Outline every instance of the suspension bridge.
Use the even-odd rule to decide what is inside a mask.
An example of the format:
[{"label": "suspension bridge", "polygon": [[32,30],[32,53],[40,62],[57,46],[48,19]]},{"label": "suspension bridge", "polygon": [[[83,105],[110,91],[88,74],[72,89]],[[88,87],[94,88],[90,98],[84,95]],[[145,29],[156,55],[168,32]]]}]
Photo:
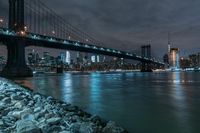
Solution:
[{"label": "suspension bridge", "polygon": [[[142,62],[142,68],[144,72],[151,69],[149,64],[165,65],[163,63],[155,60],[149,56],[145,56],[145,53],[141,56],[136,54],[114,49],[106,47],[102,47],[102,42],[97,41],[97,40],[86,33],[80,30],[69,23],[65,19],[61,17],[57,14],[51,9],[46,6],[42,1],[38,0],[9,0],[9,11],[8,26],[0,27],[0,42],[7,46],[8,55],[7,56],[7,64],[3,70],[2,75],[13,77],[21,77],[32,76],[32,72],[30,68],[27,67],[25,60],[25,47],[30,46],[38,46],[59,49],[64,49],[85,52],[95,53],[127,59],[137,60]],[[143,53],[145,52],[143,49]]]}]

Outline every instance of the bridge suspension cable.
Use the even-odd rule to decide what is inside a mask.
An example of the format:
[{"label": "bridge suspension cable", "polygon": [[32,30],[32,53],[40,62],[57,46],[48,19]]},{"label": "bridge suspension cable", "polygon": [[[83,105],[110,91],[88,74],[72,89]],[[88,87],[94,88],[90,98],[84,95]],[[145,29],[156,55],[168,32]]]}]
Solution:
[{"label": "bridge suspension cable", "polygon": [[91,44],[100,45],[100,42],[95,39],[86,33],[82,31],[76,27],[72,25],[63,18],[56,13],[51,9],[44,4],[41,0],[25,0],[25,27],[27,28],[25,28],[28,32],[32,32],[38,34],[56,37],[66,39],[66,38],[70,40],[83,42]]}]

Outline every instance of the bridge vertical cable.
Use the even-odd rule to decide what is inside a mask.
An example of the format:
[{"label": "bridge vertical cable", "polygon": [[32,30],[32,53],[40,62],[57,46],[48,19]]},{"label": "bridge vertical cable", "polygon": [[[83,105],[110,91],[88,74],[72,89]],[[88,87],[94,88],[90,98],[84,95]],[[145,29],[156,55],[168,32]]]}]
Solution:
[{"label": "bridge vertical cable", "polygon": [[41,0],[25,0],[25,24],[27,28],[27,31],[32,33],[50,36],[59,38],[71,40],[80,42],[98,45],[101,43],[86,33],[77,28],[69,23],[63,18],[57,14],[51,9],[44,4]]}]

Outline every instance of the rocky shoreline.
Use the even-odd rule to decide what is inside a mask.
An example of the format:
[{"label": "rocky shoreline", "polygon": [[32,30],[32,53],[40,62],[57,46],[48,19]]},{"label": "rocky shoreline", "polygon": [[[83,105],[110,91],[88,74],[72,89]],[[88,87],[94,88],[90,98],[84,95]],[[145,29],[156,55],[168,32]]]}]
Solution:
[{"label": "rocky shoreline", "polygon": [[9,80],[0,77],[0,133],[127,133],[127,131],[121,127],[116,125],[114,121],[106,121],[102,119],[98,116],[94,116],[81,110],[81,109],[68,103],[63,102],[55,99],[49,96],[48,97],[35,93],[20,86],[16,84]]}]

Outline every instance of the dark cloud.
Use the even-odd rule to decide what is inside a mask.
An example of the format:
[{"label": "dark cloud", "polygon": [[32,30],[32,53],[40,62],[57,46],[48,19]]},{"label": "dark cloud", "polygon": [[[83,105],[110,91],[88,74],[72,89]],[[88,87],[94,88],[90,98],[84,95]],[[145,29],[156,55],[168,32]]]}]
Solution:
[{"label": "dark cloud", "polygon": [[[86,32],[103,42],[105,42],[104,46],[130,51],[138,51],[140,45],[149,43],[150,41],[153,48],[153,53],[158,57],[162,56],[167,50],[167,35],[169,31],[171,34],[171,38],[174,47],[179,47],[183,51],[188,51],[182,53],[193,52],[197,52],[194,50],[200,50],[199,44],[200,40],[199,36],[200,32],[200,14],[199,16],[200,8],[200,0],[66,0],[43,0],[43,2],[55,11],[73,25]],[[0,0],[0,7],[2,13],[5,9],[5,0]]]}]

